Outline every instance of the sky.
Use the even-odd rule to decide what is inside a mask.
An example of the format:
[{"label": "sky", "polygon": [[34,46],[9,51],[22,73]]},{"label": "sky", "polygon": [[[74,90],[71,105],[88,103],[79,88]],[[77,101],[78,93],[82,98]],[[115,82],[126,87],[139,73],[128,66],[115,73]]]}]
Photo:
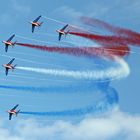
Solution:
[{"label": "sky", "polygon": [[[17,64],[17,67],[29,67],[41,69],[52,69],[59,70],[63,69],[69,71],[86,71],[90,70],[97,71],[101,71],[113,69],[117,74],[116,68],[121,67],[120,77],[112,81],[111,76],[97,81],[94,77],[85,79],[81,78],[77,78],[47,74],[43,72],[38,72],[19,69],[15,69],[14,72],[10,71],[8,77],[5,76],[5,72],[3,67],[0,67],[0,117],[1,121],[0,128],[0,140],[23,140],[27,139],[34,140],[61,140],[65,139],[70,140],[111,140],[109,139],[119,140],[123,139],[130,140],[136,140],[140,139],[139,131],[140,133],[140,110],[139,108],[140,104],[139,99],[140,67],[139,56],[140,49],[135,47],[131,50],[137,52],[126,57],[118,63],[110,61],[106,61],[105,59],[80,57],[71,56],[64,54],[44,52],[16,45],[14,48],[9,48],[8,53],[5,53],[3,44],[1,43],[0,51],[1,65],[8,62],[13,58],[15,58],[14,64]],[[134,0],[133,3],[129,0],[115,0],[112,4],[112,0],[87,0],[89,1],[81,0],[72,1],[62,0],[42,0],[38,1],[28,0],[23,0],[19,1],[15,0],[6,0],[1,2],[0,11],[0,16],[1,20],[0,24],[1,32],[0,34],[1,40],[5,40],[13,34],[17,36],[12,40],[17,40],[18,42],[41,45],[60,46],[95,46],[96,44],[89,40],[74,36],[69,35],[65,38],[63,36],[61,42],[58,41],[56,30],[63,27],[65,23],[71,24],[84,29],[99,33],[101,32],[94,27],[90,27],[82,25],[79,20],[81,16],[86,16],[91,17],[105,21],[113,25],[131,29],[135,31],[140,32],[139,8],[140,4],[140,0]],[[14,106],[15,104],[19,104],[19,108],[24,112],[37,112],[33,114],[29,113],[21,114],[17,117],[13,117],[13,121],[9,121],[6,111]],[[34,20],[38,15],[42,15],[41,21],[45,22],[39,29],[35,29],[35,33],[31,33],[31,26],[28,22]],[[46,115],[46,112],[55,112],[53,114],[57,114],[56,112],[60,112],[59,115]],[[114,102],[118,104],[113,109]],[[88,115],[89,108],[93,109]],[[103,108],[96,106],[101,104]],[[108,95],[112,95],[113,100]],[[3,88],[3,86],[8,87],[10,88]],[[107,83],[103,81],[107,79]],[[111,106],[111,110],[107,109]],[[56,19],[60,22],[55,22]],[[77,115],[70,115],[75,113]]]}]

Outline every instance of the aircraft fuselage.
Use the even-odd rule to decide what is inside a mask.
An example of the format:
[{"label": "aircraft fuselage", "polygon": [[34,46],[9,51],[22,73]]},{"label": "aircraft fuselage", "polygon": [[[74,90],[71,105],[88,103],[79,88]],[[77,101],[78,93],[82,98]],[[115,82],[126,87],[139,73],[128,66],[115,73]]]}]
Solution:
[{"label": "aircraft fuselage", "polygon": [[16,115],[17,112],[14,110],[8,110],[7,112],[11,114]]},{"label": "aircraft fuselage", "polygon": [[33,25],[36,26],[40,26],[40,23],[36,22],[29,22]]},{"label": "aircraft fuselage", "polygon": [[1,42],[4,43],[4,44],[12,46],[13,44],[13,43],[9,41],[10,42],[4,41]]},{"label": "aircraft fuselage", "polygon": [[13,69],[13,66],[11,65],[3,64],[2,66],[9,69]]},{"label": "aircraft fuselage", "polygon": [[57,32],[64,35],[67,34],[65,32],[60,30],[56,30],[56,32]]}]

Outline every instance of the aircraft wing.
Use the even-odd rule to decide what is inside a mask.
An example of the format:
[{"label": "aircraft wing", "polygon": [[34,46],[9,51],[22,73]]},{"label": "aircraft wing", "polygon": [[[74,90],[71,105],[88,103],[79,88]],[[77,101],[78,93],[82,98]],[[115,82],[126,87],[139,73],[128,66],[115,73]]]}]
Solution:
[{"label": "aircraft wing", "polygon": [[12,118],[12,113],[9,113],[9,120],[13,119]]},{"label": "aircraft wing", "polygon": [[68,24],[64,26],[61,30],[62,31],[64,31],[68,26]]},{"label": "aircraft wing", "polygon": [[11,109],[12,110],[14,110],[20,105],[18,104]]},{"label": "aircraft wing", "polygon": [[9,65],[11,65],[15,59],[14,57],[8,64]]},{"label": "aircraft wing", "polygon": [[7,67],[5,71],[6,77],[8,74],[9,69]]},{"label": "aircraft wing", "polygon": [[32,34],[34,31],[35,27],[36,26],[32,25]]},{"label": "aircraft wing", "polygon": [[8,46],[10,45],[6,44],[5,45],[5,52],[9,51],[8,50]]},{"label": "aircraft wing", "polygon": [[41,15],[37,17],[33,22],[37,22],[41,17]]},{"label": "aircraft wing", "polygon": [[61,39],[62,34],[60,32],[59,34],[59,42]]},{"label": "aircraft wing", "polygon": [[15,36],[15,34],[11,36],[7,41],[8,42],[12,40]]}]

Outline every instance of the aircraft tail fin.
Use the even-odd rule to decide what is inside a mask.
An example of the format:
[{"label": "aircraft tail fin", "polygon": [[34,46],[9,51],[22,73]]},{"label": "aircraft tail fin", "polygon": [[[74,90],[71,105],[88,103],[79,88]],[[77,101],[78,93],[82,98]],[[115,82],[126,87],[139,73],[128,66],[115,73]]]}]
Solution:
[{"label": "aircraft tail fin", "polygon": [[18,114],[19,114],[20,110],[19,109],[16,113],[16,118]]},{"label": "aircraft tail fin", "polygon": [[67,34],[71,31],[69,30],[65,33]]},{"label": "aircraft tail fin", "polygon": [[13,48],[17,42],[16,40],[12,45]]},{"label": "aircraft tail fin", "polygon": [[70,30],[69,29],[66,33],[65,31],[65,37],[68,35]]},{"label": "aircraft tail fin", "polygon": [[16,63],[13,67],[12,71],[14,71],[14,70],[17,65]]},{"label": "aircraft tail fin", "polygon": [[42,21],[40,24],[40,27],[43,23]]},{"label": "aircraft tail fin", "polygon": [[17,65],[16,63],[14,66],[14,69]]}]

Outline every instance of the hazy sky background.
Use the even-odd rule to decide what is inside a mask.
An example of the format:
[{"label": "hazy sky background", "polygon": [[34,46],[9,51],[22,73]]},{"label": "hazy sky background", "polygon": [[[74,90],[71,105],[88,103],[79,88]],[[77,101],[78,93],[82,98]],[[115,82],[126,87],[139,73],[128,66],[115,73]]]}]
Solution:
[{"label": "hazy sky background", "polygon": [[[58,42],[58,37],[55,30],[63,27],[63,25],[44,18],[40,20],[44,22],[42,27],[40,29],[36,29],[34,34],[31,33],[31,26],[28,22],[40,15],[59,20],[63,22],[72,24],[83,27],[85,26],[80,24],[79,17],[83,15],[103,20],[114,25],[131,29],[140,32],[140,22],[139,18],[140,12],[139,8],[140,4],[140,0],[136,0],[132,1],[128,0],[123,1],[119,0],[114,1],[106,0],[102,1],[96,0],[87,0],[89,1],[81,0],[72,1],[62,0],[64,1],[56,0],[42,0],[38,1],[28,0],[29,1],[23,0],[18,1],[16,0],[6,0],[1,2],[0,11],[0,16],[1,20],[0,25],[0,35],[1,41],[6,39],[14,33],[18,35],[13,39],[21,42],[44,45],[68,45],[71,43],[75,45],[95,46],[93,42],[69,35],[67,38],[62,38],[62,42]],[[2,119],[7,116],[5,111],[18,103],[21,105],[18,107],[24,111],[51,111],[77,108],[90,105],[92,103],[99,100],[102,96],[96,92],[92,91],[94,87],[94,81],[87,82],[84,80],[75,80],[72,78],[58,77],[17,70],[13,72],[9,71],[9,74],[6,78],[3,66],[0,69],[0,85],[32,86],[36,87],[45,86],[49,87],[53,86],[57,87],[61,86],[68,87],[59,92],[63,93],[61,94],[54,93],[50,94],[51,91],[43,93],[35,93],[31,92],[6,89],[0,89],[0,110]],[[72,70],[98,69],[102,69],[102,65],[108,66],[105,61],[93,59],[92,61],[86,58],[79,58],[75,59],[75,57],[54,53],[49,53],[22,47],[17,45],[13,49],[9,48],[8,54],[4,52],[4,46],[1,42],[0,53],[1,51],[0,59],[1,64],[9,62],[12,57],[17,59],[13,62],[19,66],[25,66],[47,68],[52,68]],[[129,54],[131,55],[125,58],[130,68],[130,75],[126,78],[111,82],[111,86],[117,91],[119,98],[119,104],[121,112],[127,112],[132,115],[140,113],[139,105],[140,106],[139,98],[140,99],[139,89],[140,77],[140,54]],[[18,119],[22,118],[27,124],[28,119],[38,119],[38,121],[47,120],[47,118],[20,114]],[[136,47],[131,50],[140,53],[140,48]],[[69,120],[79,120],[79,118],[70,117]],[[30,39],[42,40],[43,42],[28,40]],[[120,117],[120,113],[116,114],[121,118],[125,117],[125,115]],[[98,31],[93,26],[92,31]],[[48,119],[52,120],[58,119],[54,117]],[[74,85],[78,87],[77,89],[73,89]],[[64,116],[59,119],[66,120]],[[31,123],[31,127],[34,127],[34,123]],[[72,88],[74,92],[69,93]],[[122,134],[118,135],[123,138]],[[5,124],[1,126],[5,128]],[[46,136],[42,133],[45,139]],[[6,121],[3,123],[10,123]],[[18,125],[19,128],[22,124]],[[112,118],[117,122],[111,115]]]}]

